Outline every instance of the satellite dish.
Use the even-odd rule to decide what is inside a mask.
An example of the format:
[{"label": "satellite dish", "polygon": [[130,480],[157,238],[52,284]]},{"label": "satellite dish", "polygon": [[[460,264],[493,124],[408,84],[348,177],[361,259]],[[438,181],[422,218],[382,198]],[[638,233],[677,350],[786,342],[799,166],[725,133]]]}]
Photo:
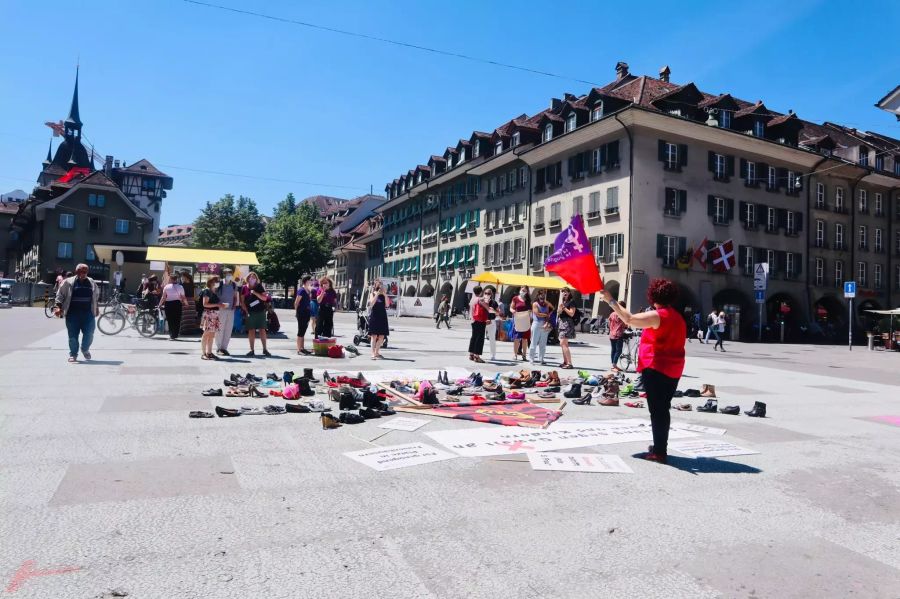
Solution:
[{"label": "satellite dish", "polygon": [[122,251],[117,251],[115,257],[116,264],[121,267],[124,263],[124,255]]}]

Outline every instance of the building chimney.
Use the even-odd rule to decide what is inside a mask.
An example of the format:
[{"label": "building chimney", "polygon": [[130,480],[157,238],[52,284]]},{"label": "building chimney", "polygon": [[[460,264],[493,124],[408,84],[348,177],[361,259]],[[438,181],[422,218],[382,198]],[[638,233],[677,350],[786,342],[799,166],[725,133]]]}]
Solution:
[{"label": "building chimney", "polygon": [[617,76],[617,81],[623,79],[629,75],[629,67],[627,63],[621,61],[617,63],[615,69]]},{"label": "building chimney", "polygon": [[114,160],[114,166],[115,168],[119,168],[120,166],[120,161],[118,160]]},{"label": "building chimney", "polygon": [[671,71],[668,65],[666,65],[660,69],[659,74],[659,79],[664,82],[668,83],[670,79],[670,75]]},{"label": "building chimney", "polygon": [[557,98],[552,98],[550,102],[550,109],[554,111],[557,111],[561,105],[563,101]]},{"label": "building chimney", "polygon": [[104,173],[107,177],[111,177],[112,173],[113,163],[113,156],[106,154],[104,164]]}]

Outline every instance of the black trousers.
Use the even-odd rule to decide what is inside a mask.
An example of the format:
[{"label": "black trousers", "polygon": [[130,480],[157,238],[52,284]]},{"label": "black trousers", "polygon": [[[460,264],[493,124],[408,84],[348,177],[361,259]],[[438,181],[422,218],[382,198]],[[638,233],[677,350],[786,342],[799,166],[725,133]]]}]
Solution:
[{"label": "black trousers", "polygon": [[179,299],[174,301],[166,301],[164,305],[164,309],[169,329],[170,338],[174,339],[178,338],[182,321],[183,305]]},{"label": "black trousers", "polygon": [[472,334],[469,346],[469,353],[479,356],[483,353],[486,329],[486,322],[473,321],[471,324],[472,330]]},{"label": "black trousers", "polygon": [[670,411],[672,398],[677,387],[679,380],[664,375],[658,371],[651,369],[644,369],[641,374],[644,387],[647,397],[647,402],[651,420],[653,439],[654,454],[667,455],[667,447],[671,418]]},{"label": "black trousers", "polygon": [[333,307],[325,305],[320,305],[318,315],[316,321],[316,325],[315,336],[329,338],[333,336],[333,317],[334,311]]}]

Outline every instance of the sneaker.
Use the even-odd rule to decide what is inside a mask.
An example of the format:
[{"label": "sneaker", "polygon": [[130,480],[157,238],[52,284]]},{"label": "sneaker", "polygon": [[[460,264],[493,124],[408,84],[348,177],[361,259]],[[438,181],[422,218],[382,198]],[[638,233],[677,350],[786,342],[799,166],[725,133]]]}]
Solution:
[{"label": "sneaker", "polygon": [[264,349],[262,353],[263,353],[263,355],[267,357],[271,357],[273,355],[266,349]]},{"label": "sneaker", "polygon": [[76,363],[77,361],[77,357],[73,356],[71,356],[68,358],[68,362],[71,363]]},{"label": "sneaker", "polygon": [[91,360],[91,355],[90,351],[83,351],[83,356],[85,359],[86,360]]},{"label": "sneaker", "polygon": [[223,390],[220,388],[211,388],[201,392],[202,395],[210,397],[213,396],[223,396]]}]

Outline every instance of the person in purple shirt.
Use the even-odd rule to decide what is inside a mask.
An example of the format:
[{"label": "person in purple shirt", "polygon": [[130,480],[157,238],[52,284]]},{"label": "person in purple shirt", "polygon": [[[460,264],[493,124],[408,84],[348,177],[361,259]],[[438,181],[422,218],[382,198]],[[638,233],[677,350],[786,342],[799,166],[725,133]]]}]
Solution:
[{"label": "person in purple shirt", "polygon": [[333,337],[334,333],[333,318],[337,303],[337,294],[333,287],[332,281],[326,276],[319,279],[320,287],[317,299],[319,306],[319,311],[316,324],[315,336],[328,338]]},{"label": "person in purple shirt", "polygon": [[304,275],[301,279],[298,285],[294,306],[295,311],[298,324],[298,330],[296,339],[297,353],[300,355],[308,355],[312,353],[305,348],[305,336],[310,323],[311,313],[310,305],[311,301],[311,275]]}]

